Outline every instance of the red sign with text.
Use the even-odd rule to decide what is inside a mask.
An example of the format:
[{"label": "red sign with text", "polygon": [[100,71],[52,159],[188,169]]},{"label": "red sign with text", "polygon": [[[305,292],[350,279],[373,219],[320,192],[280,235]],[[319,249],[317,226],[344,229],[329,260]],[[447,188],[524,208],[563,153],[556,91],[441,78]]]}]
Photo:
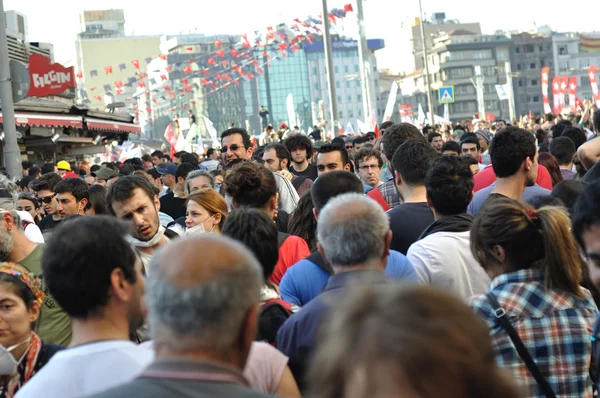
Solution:
[{"label": "red sign with text", "polygon": [[30,89],[27,95],[29,97],[44,97],[53,95],[57,95],[68,89],[76,86],[75,79],[74,67],[67,68],[60,64],[56,63],[51,63],[50,59],[42,55],[36,54],[32,54],[29,59]]}]

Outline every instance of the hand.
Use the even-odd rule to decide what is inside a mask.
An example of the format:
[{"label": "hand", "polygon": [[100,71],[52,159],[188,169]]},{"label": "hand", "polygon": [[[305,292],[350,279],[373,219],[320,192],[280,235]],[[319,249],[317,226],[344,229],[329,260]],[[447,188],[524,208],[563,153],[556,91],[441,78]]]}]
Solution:
[{"label": "hand", "polygon": [[286,169],[283,169],[277,172],[277,173],[284,177],[290,181],[292,181],[293,177],[293,174],[291,173]]}]

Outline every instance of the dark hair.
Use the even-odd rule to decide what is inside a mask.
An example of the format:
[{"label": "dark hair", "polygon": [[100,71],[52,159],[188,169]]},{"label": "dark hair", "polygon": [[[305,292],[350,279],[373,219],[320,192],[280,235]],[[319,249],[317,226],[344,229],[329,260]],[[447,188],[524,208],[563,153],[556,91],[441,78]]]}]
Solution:
[{"label": "dark hair", "polygon": [[376,159],[380,168],[383,166],[383,161],[380,151],[367,147],[362,148],[355,154],[354,159],[357,169],[361,161],[372,157]]},{"label": "dark hair", "polygon": [[141,189],[151,201],[156,196],[153,188],[149,181],[144,176],[136,175],[127,176],[121,177],[112,184],[106,197],[108,209],[112,215],[115,215],[113,207],[113,203],[118,202],[124,202],[133,197],[135,189]]},{"label": "dark hair", "polygon": [[185,163],[193,165],[196,168],[198,168],[199,162],[198,163],[198,158],[196,154],[184,152],[180,157],[182,164]]},{"label": "dark hair", "polygon": [[586,185],[576,202],[572,214],[572,231],[580,246],[585,250],[586,248],[583,239],[584,230],[597,224],[600,225],[600,180]]},{"label": "dark hair", "polygon": [[32,291],[25,283],[15,276],[6,272],[2,272],[0,275],[0,284],[10,289],[17,296],[22,299],[27,309],[30,310],[32,307],[36,299]]},{"label": "dark hair", "polygon": [[214,155],[212,154],[216,151],[215,150],[214,148],[208,148],[207,153],[206,151],[206,156],[208,157],[212,155]]},{"label": "dark hair", "polygon": [[86,182],[79,178],[66,178],[57,184],[54,189],[54,193],[58,194],[63,193],[71,193],[77,202],[79,202],[83,199],[87,199],[89,203],[89,186]]},{"label": "dark hair", "polygon": [[89,187],[90,201],[91,207],[94,209],[95,215],[109,214],[106,201],[107,191],[106,187],[99,185],[95,184]]},{"label": "dark hair", "polygon": [[570,214],[573,214],[575,204],[583,192],[585,187],[581,181],[573,180],[563,180],[554,186],[551,195],[558,198],[562,200],[562,201],[569,211]]},{"label": "dark hair", "polygon": [[594,112],[593,117],[593,125],[594,129],[596,132],[600,132],[600,110],[598,110]]},{"label": "dark hair", "polygon": [[573,162],[573,157],[576,152],[575,143],[569,138],[565,136],[560,136],[562,137],[555,138],[550,142],[549,147],[550,152],[556,159],[560,165],[566,165]]},{"label": "dark hair", "polygon": [[40,207],[40,204],[33,194],[29,192],[22,192],[18,194],[17,199],[18,200],[26,200],[30,201],[33,205],[36,210]]},{"label": "dark hair", "polygon": [[472,133],[468,133],[462,136],[461,139],[461,144],[460,142],[461,152],[463,144],[475,144],[478,151],[481,149],[480,143],[476,136],[469,136],[465,137],[465,135],[469,134],[473,134]]},{"label": "dark hair", "polygon": [[541,145],[546,141],[548,134],[545,130],[541,129],[537,129],[535,133],[535,135],[537,140],[537,144],[540,145]]},{"label": "dark hair", "polygon": [[126,226],[114,218],[106,216],[95,216],[93,217],[77,217],[62,223],[49,238],[42,259],[43,273],[48,289],[62,309],[72,318],[85,319],[101,312],[109,299],[111,280],[111,274],[115,268],[121,269],[126,279],[132,283],[136,283],[135,263],[136,255],[131,246],[125,238],[128,233]]},{"label": "dark hair", "polygon": [[29,160],[25,160],[21,162],[22,169],[26,170],[32,167],[33,166],[32,162],[28,161]]},{"label": "dark hair", "polygon": [[30,176],[24,176],[26,177],[22,177],[18,182],[18,186],[22,189],[28,188],[29,184],[34,180],[34,178]]},{"label": "dark hair", "polygon": [[41,173],[41,169],[38,167],[34,166],[29,169],[29,176],[30,176],[35,179],[36,178],[38,178]]},{"label": "dark hair", "polygon": [[181,163],[176,169],[175,175],[176,181],[178,181],[180,177],[185,181],[185,180],[190,172],[198,169],[198,167],[188,163]]},{"label": "dark hair", "polygon": [[383,132],[383,130],[386,130],[386,132],[388,128],[394,125],[394,123],[390,121],[386,121],[382,123],[381,124],[379,127],[380,132]]},{"label": "dark hair", "polygon": [[51,163],[46,163],[42,166],[41,171],[42,174],[53,173],[55,169],[55,164]]},{"label": "dark hair", "polygon": [[363,137],[358,137],[352,140],[353,145],[359,144],[363,144],[368,142],[369,141],[367,137],[365,136],[361,136]]},{"label": "dark hair", "polygon": [[426,136],[430,133],[427,133],[431,130],[433,130],[433,127],[430,125],[425,125],[422,129],[422,133],[425,137]]},{"label": "dark hair", "polygon": [[307,153],[307,158],[311,158],[313,155],[313,146],[311,140],[307,136],[300,134],[294,134],[289,136],[285,141],[284,139],[283,145],[287,148],[290,153],[297,149],[305,149]]},{"label": "dark hair", "polygon": [[348,153],[344,146],[340,145],[332,144],[326,144],[322,146],[318,149],[318,154],[322,154],[329,153],[337,151],[340,152],[342,160],[343,166],[347,165],[345,164],[350,164],[350,161]]},{"label": "dark hair", "polygon": [[539,154],[538,163],[544,166],[548,171],[551,177],[553,187],[554,186],[564,179],[563,178],[559,165],[554,156],[547,152],[543,152]]},{"label": "dark hair", "polygon": [[262,209],[277,192],[277,187],[275,178],[272,172],[265,168],[253,163],[247,161],[235,166],[230,174],[225,178],[224,183],[225,192],[231,197],[236,206],[242,206]]},{"label": "dark hair", "polygon": [[[543,207],[535,212],[534,216],[530,215],[531,207],[525,203],[500,196],[482,207],[470,230],[477,232],[470,235],[471,251],[480,264],[486,269],[492,263],[505,264],[504,273],[540,267],[545,276],[546,289],[562,289],[578,297],[584,296],[580,285],[584,265],[569,229],[570,223],[566,209],[555,207]],[[497,245],[501,246],[506,254],[504,260],[499,259],[494,249]]]},{"label": "dark hair", "polygon": [[524,161],[529,158],[533,161],[535,157],[536,150],[535,137],[528,131],[513,126],[509,126],[496,133],[490,145],[489,151],[492,165],[494,172],[498,178],[504,178],[509,177],[517,173]]},{"label": "dark hair", "polygon": [[162,160],[164,156],[165,156],[163,152],[159,150],[155,150],[155,151],[151,153],[151,157],[156,157]]},{"label": "dark hair", "polygon": [[[477,160],[473,157],[469,155],[463,155],[459,156],[459,159],[468,166],[473,165],[477,165],[479,164]],[[451,155],[443,155],[446,156],[453,156]]]},{"label": "dark hair", "polygon": [[465,213],[472,197],[473,185],[473,176],[468,164],[461,159],[455,156],[442,156],[434,161],[425,178],[425,184],[427,195],[431,201],[434,209],[439,214],[443,216],[454,215]]},{"label": "dark hair", "polygon": [[443,136],[439,133],[435,132],[430,132],[427,137],[427,141],[430,143],[432,143],[433,139],[437,137],[441,137],[440,138]]},{"label": "dark hair", "polygon": [[243,144],[246,149],[252,147],[252,144],[251,139],[248,133],[245,129],[241,128],[235,128],[235,127],[224,131],[221,135],[221,143],[223,142],[223,138],[233,135],[237,134],[241,135],[243,142]]},{"label": "dark hair", "polygon": [[46,190],[54,192],[55,186],[63,180],[58,174],[52,172],[42,175],[31,187],[33,191],[42,191]]},{"label": "dark hair", "polygon": [[402,178],[403,182],[409,185],[423,185],[427,173],[433,162],[438,156],[437,152],[431,145],[424,141],[405,141],[396,151],[392,159],[393,170],[398,172]]},{"label": "dark hair", "polygon": [[135,157],[134,158],[130,158],[125,161],[124,164],[128,164],[129,165],[135,170],[144,170],[143,165],[142,159]]},{"label": "dark hair", "polygon": [[[576,150],[587,141],[587,137],[584,131],[578,127],[568,127],[562,132],[561,137],[567,137],[572,140],[575,145],[575,150]],[[552,141],[550,145],[552,148]]]},{"label": "dark hair", "polygon": [[391,162],[395,152],[403,143],[409,140],[418,140],[426,142],[425,138],[418,129],[418,128],[411,124],[405,123],[399,123],[391,126],[387,129],[382,139],[383,153],[387,160]]},{"label": "dark hair", "polygon": [[151,160],[151,155],[147,154],[143,154],[145,155],[142,155],[141,159],[143,160],[141,161],[147,162],[151,162],[152,158]]},{"label": "dark hair", "polygon": [[289,166],[291,156],[289,151],[286,147],[285,145],[278,143],[269,143],[264,149],[263,153],[273,149],[275,150],[277,158],[281,161],[282,160],[287,160]]},{"label": "dark hair", "polygon": [[442,153],[445,151],[453,151],[460,155],[461,151],[461,146],[455,141],[447,141],[442,145],[441,152]]},{"label": "dark hair", "polygon": [[357,193],[364,194],[364,189],[363,184],[355,174],[345,171],[336,170],[325,174],[318,178],[314,183],[311,189],[312,200],[314,208],[319,211],[333,198],[345,193]]},{"label": "dark hair", "polygon": [[556,197],[551,195],[536,195],[532,197],[525,201],[535,209],[539,209],[546,206],[566,207],[563,201]]},{"label": "dark hair", "polygon": [[276,224],[263,211],[256,209],[237,209],[230,213],[221,232],[224,235],[243,243],[254,255],[262,267],[264,279],[268,280],[272,273],[279,259],[278,232]]},{"label": "dark hair", "polygon": [[316,251],[316,229],[317,223],[313,213],[313,203],[311,191],[306,191],[299,200],[296,208],[289,216],[287,232],[291,235],[297,236],[303,238],[307,243],[311,252]]}]

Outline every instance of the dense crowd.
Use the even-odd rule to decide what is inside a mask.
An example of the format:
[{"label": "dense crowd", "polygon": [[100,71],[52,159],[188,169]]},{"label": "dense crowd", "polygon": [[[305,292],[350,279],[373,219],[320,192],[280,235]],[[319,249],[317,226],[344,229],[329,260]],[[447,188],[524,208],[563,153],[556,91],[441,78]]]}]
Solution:
[{"label": "dense crowd", "polygon": [[593,397],[596,392],[598,363],[596,345],[600,278],[600,148],[600,112],[586,107],[583,113],[488,124],[479,120],[419,129],[412,124],[384,122],[376,133],[334,137],[329,143],[293,130],[282,136],[268,132],[258,143],[244,129],[232,127],[221,134],[221,148],[210,148],[204,156],[178,151],[172,158],[160,151],[122,162],[96,164],[62,161],[39,166],[23,161],[24,175],[17,181],[0,176],[0,397],[257,397],[273,395],[289,397]]}]

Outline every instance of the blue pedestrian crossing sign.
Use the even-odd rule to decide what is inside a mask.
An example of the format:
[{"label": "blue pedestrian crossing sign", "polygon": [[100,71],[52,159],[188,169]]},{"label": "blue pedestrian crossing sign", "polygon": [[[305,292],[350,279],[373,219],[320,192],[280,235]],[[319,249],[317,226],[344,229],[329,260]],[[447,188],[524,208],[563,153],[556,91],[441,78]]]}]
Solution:
[{"label": "blue pedestrian crossing sign", "polygon": [[455,102],[454,93],[454,86],[444,86],[439,89],[438,94],[438,102],[441,104],[446,104]]}]

